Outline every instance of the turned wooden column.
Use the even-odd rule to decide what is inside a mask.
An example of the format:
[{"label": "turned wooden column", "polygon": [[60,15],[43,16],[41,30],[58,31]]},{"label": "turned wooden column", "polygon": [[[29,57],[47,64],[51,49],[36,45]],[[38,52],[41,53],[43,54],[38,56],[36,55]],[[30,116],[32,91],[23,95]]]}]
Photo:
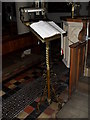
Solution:
[{"label": "turned wooden column", "polygon": [[83,25],[82,29],[79,33],[78,38],[79,41],[83,41],[86,40],[86,36],[87,28],[87,20],[82,20]]}]

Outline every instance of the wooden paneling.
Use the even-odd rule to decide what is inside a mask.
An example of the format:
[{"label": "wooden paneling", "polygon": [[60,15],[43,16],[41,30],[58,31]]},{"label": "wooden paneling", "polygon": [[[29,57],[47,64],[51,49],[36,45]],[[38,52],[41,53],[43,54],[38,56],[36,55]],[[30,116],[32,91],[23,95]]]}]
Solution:
[{"label": "wooden paneling", "polygon": [[[11,40],[11,37],[9,41],[9,38],[3,42],[2,47],[2,51],[3,55],[7,54],[8,53],[13,52],[17,50],[23,49],[28,47],[37,46],[37,42],[38,42],[36,38],[37,37],[34,37],[31,33],[24,36],[24,35],[17,36],[16,38],[12,38]],[[37,52],[37,48],[35,48],[36,50]],[[35,50],[34,51],[35,53]]]},{"label": "wooden paneling", "polygon": [[75,43],[71,45],[70,46],[70,54],[71,52],[70,59],[70,71],[69,86],[69,96],[71,96],[72,92],[78,88],[78,83],[79,77],[83,75],[84,69],[84,62],[85,50],[86,42],[81,42],[83,43],[78,42],[76,43]]},{"label": "wooden paneling", "polygon": [[[88,54],[90,54],[90,40],[89,38],[88,45]],[[89,37],[90,37],[90,36],[89,35]]]}]

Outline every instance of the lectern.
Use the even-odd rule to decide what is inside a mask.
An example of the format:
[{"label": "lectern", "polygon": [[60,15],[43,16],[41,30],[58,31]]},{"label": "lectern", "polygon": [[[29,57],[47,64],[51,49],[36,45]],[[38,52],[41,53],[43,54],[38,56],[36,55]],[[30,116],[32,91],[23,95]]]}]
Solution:
[{"label": "lectern", "polygon": [[[47,86],[48,96],[48,102],[52,101],[51,100],[51,96],[50,87],[53,91],[53,92],[55,96],[55,92],[53,86],[51,86],[50,77],[50,72],[49,57],[49,45],[50,41],[58,39],[66,32],[64,31],[58,26],[53,22],[39,21],[41,22],[38,22],[32,25],[32,24],[28,26],[30,26],[30,30],[31,30],[33,34],[35,34],[38,38],[40,40],[44,43],[46,44],[46,59],[47,73],[47,83],[46,81],[47,85],[46,88]],[[42,30],[40,31],[38,29]],[[39,31],[40,33],[37,33]],[[41,32],[43,32],[42,33],[41,35]]]},{"label": "lectern", "polygon": [[52,88],[54,94],[55,96],[55,92],[52,86],[51,87],[50,77],[50,72],[49,57],[49,42],[53,40],[59,39],[61,37],[62,40],[63,38],[63,34],[65,33],[67,33],[63,30],[57,25],[52,21],[48,21],[50,22],[41,20],[38,22],[32,22],[34,23],[26,22],[25,23],[24,18],[23,16],[25,12],[33,13],[34,11],[34,13],[37,12],[42,12],[40,13],[44,15],[44,19],[45,18],[44,9],[36,9],[32,8],[34,9],[26,8],[21,8],[20,11],[20,18],[23,23],[30,28],[30,30],[33,34],[37,36],[38,39],[42,41],[42,42],[46,44],[46,57],[47,73],[47,82],[46,82],[47,84],[45,88],[47,88],[48,96],[48,97],[47,99],[50,104],[51,100],[51,95],[50,88]]}]

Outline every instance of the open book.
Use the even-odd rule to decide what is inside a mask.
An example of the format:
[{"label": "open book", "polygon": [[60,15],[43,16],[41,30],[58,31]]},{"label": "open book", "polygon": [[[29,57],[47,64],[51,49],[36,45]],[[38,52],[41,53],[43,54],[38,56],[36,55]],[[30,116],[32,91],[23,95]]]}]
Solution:
[{"label": "open book", "polygon": [[55,36],[55,35],[60,34],[67,33],[63,30],[57,25],[52,21],[49,22],[45,21],[40,21],[38,22],[33,23],[29,26],[43,39],[44,39]]}]

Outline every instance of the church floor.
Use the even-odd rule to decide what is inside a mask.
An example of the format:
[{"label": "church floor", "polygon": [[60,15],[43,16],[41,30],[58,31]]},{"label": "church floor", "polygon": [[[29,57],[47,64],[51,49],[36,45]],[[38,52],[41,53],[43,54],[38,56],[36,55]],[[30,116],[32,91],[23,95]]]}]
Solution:
[{"label": "church floor", "polygon": [[[58,106],[57,103],[53,102],[49,105],[47,101],[47,100],[40,105],[39,110],[37,109],[37,105],[40,100],[40,94],[42,91],[44,84],[46,80],[46,78],[44,82],[44,78],[42,81],[43,68],[44,70],[45,66],[44,67],[42,66],[46,64],[44,63],[45,64],[40,63],[42,64],[32,67],[26,71],[25,71],[21,74],[7,80],[2,82],[2,90],[0,91],[0,95],[2,98],[2,119],[4,119],[8,120],[8,118],[10,119],[21,120],[19,119],[27,120],[33,118],[51,118],[55,117],[56,114],[58,110]],[[62,102],[62,106],[61,106],[62,108],[64,104],[65,105],[68,99],[68,78],[69,70],[65,68],[64,64],[62,64],[62,62],[57,63],[57,61],[54,65],[53,69],[56,74],[58,74],[58,76],[53,76],[54,74],[51,76],[52,82],[54,85],[54,87],[57,92],[60,96],[59,97],[60,100],[64,100]],[[60,69],[61,67],[62,69]],[[59,71],[61,70],[61,72]],[[51,73],[52,75],[52,72]]]},{"label": "church floor", "polygon": [[90,106],[89,105],[89,93],[88,95],[90,85],[89,84],[90,82],[89,81],[90,77],[86,77],[84,76],[80,78],[79,81],[77,92],[76,90],[71,97],[71,98],[67,103],[61,110],[61,111],[58,112],[57,117],[58,118],[85,118],[85,119],[89,117]]},{"label": "church floor", "polygon": [[61,111],[58,112],[57,117],[58,118],[88,118],[88,110],[90,110],[90,108],[88,106],[88,95],[84,94],[81,92],[78,91],[74,93],[71,98],[67,103],[61,110]]}]

